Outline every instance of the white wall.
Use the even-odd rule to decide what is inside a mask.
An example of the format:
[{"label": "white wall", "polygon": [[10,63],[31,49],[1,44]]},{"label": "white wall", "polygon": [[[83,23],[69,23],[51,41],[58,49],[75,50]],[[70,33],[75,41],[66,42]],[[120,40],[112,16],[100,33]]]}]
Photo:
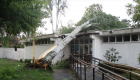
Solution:
[{"label": "white wall", "polygon": [[138,63],[138,59],[137,59],[140,52],[140,43],[136,42],[138,43],[130,42],[123,42],[121,43],[102,43],[102,53],[101,51],[102,55],[101,58],[105,60],[106,59],[102,56],[107,52],[105,51],[110,49],[108,48],[112,48],[112,47],[116,49],[117,52],[119,52],[119,55],[123,57],[118,61],[118,63],[125,64],[136,67],[140,68],[140,65]]},{"label": "white wall", "polygon": [[101,46],[102,42],[102,41],[100,37],[99,36],[91,35],[90,37],[92,40],[92,56],[98,58],[102,59],[101,58],[102,54],[101,53],[101,48],[102,44]]},{"label": "white wall", "polygon": [[[40,45],[35,45],[35,59],[38,59],[41,54],[42,54],[47,50],[55,44],[42,44]],[[25,49],[24,59],[33,59],[33,46],[26,46]]]},{"label": "white wall", "polygon": [[0,58],[7,58],[17,60],[24,59],[24,48],[17,48],[17,50],[16,52],[14,48],[0,48]]}]

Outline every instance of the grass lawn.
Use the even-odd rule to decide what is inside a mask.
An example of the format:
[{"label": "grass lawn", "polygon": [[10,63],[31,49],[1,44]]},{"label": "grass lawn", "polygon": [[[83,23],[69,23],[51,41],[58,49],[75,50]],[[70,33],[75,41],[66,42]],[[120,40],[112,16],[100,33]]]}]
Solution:
[{"label": "grass lawn", "polygon": [[[8,69],[15,70],[15,72],[18,77],[17,78],[13,78],[9,80],[53,80],[53,74],[54,72],[49,70],[41,69],[34,69],[24,68],[24,67],[27,63],[18,62],[10,59],[0,59],[0,70]],[[1,76],[1,72],[0,74]]]}]

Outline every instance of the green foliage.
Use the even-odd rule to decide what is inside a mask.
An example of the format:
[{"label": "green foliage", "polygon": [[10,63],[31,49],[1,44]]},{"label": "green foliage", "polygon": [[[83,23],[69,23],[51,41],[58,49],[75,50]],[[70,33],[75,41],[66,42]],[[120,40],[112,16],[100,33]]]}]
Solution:
[{"label": "green foliage", "polygon": [[[126,72],[119,70],[115,69],[117,70],[114,69],[114,72],[120,74],[125,77],[129,79],[129,74],[130,73]],[[102,67],[108,70],[113,71],[113,69],[109,67],[107,67],[110,66],[112,67],[114,66],[109,64],[105,63],[100,64],[102,63],[99,63],[98,66]],[[136,75],[132,74],[131,73],[132,80],[140,80],[140,77]],[[116,66],[114,67],[126,70],[129,70],[129,68],[126,68],[119,66],[120,67]],[[133,70],[132,72],[134,72],[140,74],[140,72],[138,71]],[[99,70],[101,70],[105,72],[107,72],[105,70],[101,69]],[[105,65],[109,65],[107,66],[105,66]],[[105,64],[104,66],[103,64],[104,64]]]},{"label": "green foliage", "polygon": [[3,41],[3,36],[11,37],[9,36],[14,35],[20,34],[20,32],[22,32],[26,33],[32,31],[39,26],[43,25],[42,24],[41,20],[46,17],[47,17],[47,13],[46,11],[48,10],[41,10],[45,8],[44,7],[43,4],[45,3],[44,0],[1,0],[0,3],[1,8],[0,9],[1,13],[0,11],[0,26],[1,24],[0,28],[1,40],[2,44],[7,43],[7,41],[6,43],[4,39]]},{"label": "green foliage", "polygon": [[2,43],[2,47],[8,47],[9,45],[10,38],[6,36],[1,36],[0,39],[0,43]]},{"label": "green foliage", "polygon": [[13,78],[16,78],[19,77],[15,74],[15,70],[13,69],[0,69],[0,79],[7,80],[9,80]]},{"label": "green foliage", "polygon": [[137,5],[128,4],[126,5],[127,9],[127,14],[132,17],[132,19],[135,24],[131,26],[134,27],[140,27],[140,0],[133,0],[136,4]]},{"label": "green foliage", "polygon": [[23,35],[22,36],[20,39],[20,40],[25,39],[27,38],[25,37],[27,36]]},{"label": "green foliage", "polygon": [[140,52],[138,58],[139,64],[140,62]]},{"label": "green foliage", "polygon": [[88,30],[109,30],[114,29],[125,28],[129,27],[129,23],[127,22],[125,22],[129,20],[124,19],[127,20],[125,21],[123,20],[124,21],[120,21],[119,18],[110,14],[106,14],[106,13],[102,11],[102,5],[98,4],[94,4],[90,6],[86,9],[86,10],[84,15],[80,21],[78,22],[77,22],[76,26],[79,26],[85,22],[89,20],[91,20],[90,22],[91,26],[82,30],[81,32],[86,32]]},{"label": "green foliage", "polygon": [[[132,74],[131,75],[132,80],[140,80],[140,77],[136,75]],[[129,74],[130,76],[129,72],[125,72],[124,74],[123,72],[123,76],[129,79]],[[134,72],[140,74],[140,71],[136,71],[134,70],[131,72]]]},{"label": "green foliage", "polygon": [[93,4],[91,5],[87,8],[86,9],[84,15],[80,21],[75,25],[78,26],[79,26],[85,22],[91,19],[93,19],[98,12],[102,11],[102,5],[98,4]]},{"label": "green foliage", "polygon": [[53,68],[58,69],[62,69],[69,68],[69,61],[65,60],[60,61],[62,62],[58,62],[56,66],[53,66]]},{"label": "green foliage", "polygon": [[67,25],[68,26],[62,26],[62,28],[59,28],[60,35],[61,34],[71,33],[75,28],[74,23],[71,21],[69,21]]},{"label": "green foliage", "polygon": [[[99,63],[98,66],[102,67],[108,70],[113,71],[113,68],[107,67],[109,66],[113,67],[113,65],[106,63]],[[119,74],[123,74],[124,72],[116,69],[116,71],[114,68],[114,72]],[[115,66],[117,68],[128,70],[128,68],[121,67]],[[105,72],[107,72],[105,70],[101,69],[99,70],[101,70]],[[105,66],[106,65],[108,66]]]},{"label": "green foliage", "polygon": [[25,59],[26,64],[27,63],[30,63],[32,59]]},{"label": "green foliage", "polygon": [[20,61],[21,62],[23,62],[21,58]]},{"label": "green foliage", "polygon": [[103,55],[106,59],[107,60],[110,62],[115,62],[122,58],[122,56],[118,56],[116,55],[120,53],[115,51],[117,50],[113,48],[110,48],[110,50],[106,50],[106,51],[105,55]]}]

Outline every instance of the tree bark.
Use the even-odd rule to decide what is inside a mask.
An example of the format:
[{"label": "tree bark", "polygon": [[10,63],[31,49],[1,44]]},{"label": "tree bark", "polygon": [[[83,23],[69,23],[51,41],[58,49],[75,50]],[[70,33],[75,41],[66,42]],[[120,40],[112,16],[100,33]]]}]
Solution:
[{"label": "tree bark", "polygon": [[[34,33],[33,34],[33,64],[35,64],[35,44],[34,37]],[[34,28],[33,31],[34,32]]]}]

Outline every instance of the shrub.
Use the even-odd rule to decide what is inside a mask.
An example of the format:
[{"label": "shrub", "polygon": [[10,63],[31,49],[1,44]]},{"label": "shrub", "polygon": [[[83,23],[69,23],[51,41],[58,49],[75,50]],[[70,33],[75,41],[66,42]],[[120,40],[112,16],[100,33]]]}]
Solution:
[{"label": "shrub", "polygon": [[5,80],[9,80],[13,78],[17,78],[18,77],[15,73],[15,70],[13,69],[1,69],[0,72],[0,79]]},{"label": "shrub", "polygon": [[106,50],[106,52],[104,56],[106,59],[107,60],[110,62],[115,62],[119,60],[121,57],[122,59],[122,56],[118,56],[116,55],[120,53],[115,51],[117,50],[113,48],[110,48],[110,50]]},{"label": "shrub", "polygon": [[62,61],[57,63],[57,65],[52,68],[58,68],[56,69],[60,68],[64,69],[65,68],[69,68],[69,61],[67,60],[62,60]]},{"label": "shrub", "polygon": [[30,63],[32,59],[25,59],[25,62]]},{"label": "shrub", "polygon": [[[113,68],[107,67],[110,66],[113,67],[113,65],[105,63],[100,63],[99,62],[98,66],[102,67],[108,70],[113,71]],[[114,72],[120,74],[121,74],[125,72],[115,69],[114,68]],[[128,70],[128,68],[121,67],[115,66],[117,68]],[[103,70],[103,69],[99,69],[101,70],[105,72],[107,72]],[[107,65],[108,65],[108,66],[104,66]],[[106,65],[102,65],[104,64]]]},{"label": "shrub", "polygon": [[20,62],[22,62],[22,59],[20,59]]},{"label": "shrub", "polygon": [[[131,76],[132,80],[140,80],[140,77],[131,73]],[[129,74],[130,73],[126,72],[122,75],[124,75],[124,77],[129,78]],[[133,69],[133,72],[138,73],[140,74],[140,72],[138,71],[134,71]]]},{"label": "shrub", "polygon": [[139,65],[140,63],[140,52],[138,57]]}]

